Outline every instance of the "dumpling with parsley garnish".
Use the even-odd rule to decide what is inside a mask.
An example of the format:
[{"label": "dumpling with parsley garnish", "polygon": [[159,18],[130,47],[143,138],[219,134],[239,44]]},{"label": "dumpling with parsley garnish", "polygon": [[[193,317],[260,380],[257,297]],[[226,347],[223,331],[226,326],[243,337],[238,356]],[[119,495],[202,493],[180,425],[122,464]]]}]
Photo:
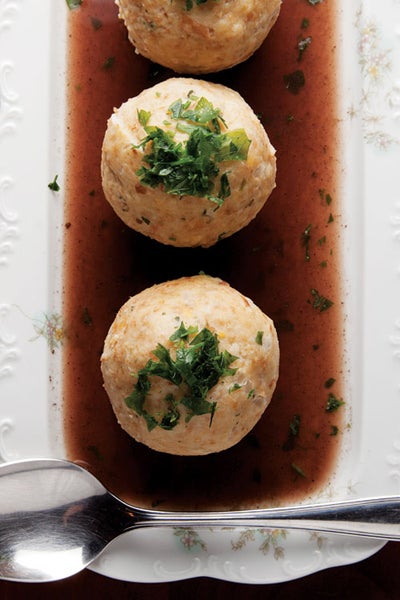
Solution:
[{"label": "dumpling with parsley garnish", "polygon": [[103,143],[101,168],[103,189],[106,198],[120,218],[131,228],[162,243],[180,247],[210,246],[246,226],[261,209],[275,186],[276,168],[275,152],[261,123],[251,108],[238,93],[222,85],[189,78],[172,78],[147,89],[125,103],[110,116]]},{"label": "dumpling with parsley garnish", "polygon": [[117,0],[120,18],[124,21],[130,40],[137,52],[152,61],[165,66],[179,73],[205,73],[219,71],[235,65],[249,58],[260,46],[276,21],[280,12],[281,0]]},{"label": "dumpling with parsley garnish", "polygon": [[146,289],[128,300],[119,311],[106,337],[101,362],[104,385],[119,423],[125,431],[138,441],[158,451],[179,455],[202,455],[221,451],[237,443],[253,428],[269,404],[277,382],[279,365],[279,349],[277,335],[272,321],[249,299],[220,279],[201,275],[164,282]]}]

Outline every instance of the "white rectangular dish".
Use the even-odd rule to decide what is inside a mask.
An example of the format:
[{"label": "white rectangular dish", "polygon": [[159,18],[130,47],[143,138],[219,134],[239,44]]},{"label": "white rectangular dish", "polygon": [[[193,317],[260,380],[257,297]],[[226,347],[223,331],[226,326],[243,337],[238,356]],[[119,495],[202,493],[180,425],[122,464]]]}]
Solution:
[{"label": "white rectangular dish", "polygon": [[[61,396],[62,315],[62,236],[65,122],[66,22],[68,9],[65,1],[5,0],[0,7],[0,461],[32,457],[64,457]],[[346,358],[349,369],[346,397],[350,399],[352,425],[347,432],[335,474],[324,500],[400,493],[400,200],[397,173],[400,162],[400,3],[395,0],[386,0],[377,8],[371,0],[338,0],[340,11],[338,42],[340,49],[340,97],[346,171],[343,175],[343,219],[347,226],[343,236],[344,278],[346,285]],[[122,580],[156,582],[204,576],[246,583],[272,583],[293,579],[328,567],[362,560],[382,547],[382,542],[354,538],[281,531],[220,531],[162,530],[133,532],[120,537],[92,566],[96,572]],[[54,176],[59,173],[60,193],[54,194],[47,188]]]}]

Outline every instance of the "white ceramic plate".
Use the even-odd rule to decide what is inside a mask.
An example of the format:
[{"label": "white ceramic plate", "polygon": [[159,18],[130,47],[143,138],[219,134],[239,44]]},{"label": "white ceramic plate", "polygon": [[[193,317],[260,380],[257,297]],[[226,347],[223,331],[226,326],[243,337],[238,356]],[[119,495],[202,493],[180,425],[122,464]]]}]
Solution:
[{"label": "white ceramic plate", "polygon": [[[62,189],[63,179],[64,138],[65,24],[67,9],[64,0],[0,0],[0,459],[4,461],[27,457],[63,456],[60,374],[62,328],[61,309],[62,194],[52,194],[47,185],[57,172]],[[383,0],[378,7],[373,0],[338,0],[341,11],[338,42],[341,48],[340,91],[345,159],[344,188],[344,218],[347,226],[344,238],[348,378],[346,396],[350,401],[352,426],[347,433],[339,463],[330,485],[318,495],[318,500],[400,493],[400,196],[398,180],[400,161],[400,0]],[[99,573],[122,580],[156,582],[204,576],[249,583],[272,583],[294,579],[324,568],[359,561],[377,551],[383,543],[366,539],[283,531],[219,531],[161,530],[132,532],[121,537],[91,567]]]}]

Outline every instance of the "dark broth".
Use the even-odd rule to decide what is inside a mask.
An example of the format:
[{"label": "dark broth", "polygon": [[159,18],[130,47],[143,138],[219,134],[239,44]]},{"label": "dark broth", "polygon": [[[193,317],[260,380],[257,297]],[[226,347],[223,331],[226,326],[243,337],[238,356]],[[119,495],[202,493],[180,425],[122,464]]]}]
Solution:
[{"label": "dark broth", "polygon": [[[64,418],[67,453],[70,460],[81,461],[114,492],[125,499],[145,505],[194,508],[237,507],[283,503],[301,499],[321,489],[333,472],[343,431],[342,408],[329,414],[325,409],[329,392],[340,398],[343,393],[343,310],[340,271],[340,233],[344,225],[340,216],[340,144],[337,93],[336,36],[337,2],[332,0],[313,6],[304,0],[285,0],[275,28],[255,55],[243,65],[205,78],[226,84],[240,92],[260,117],[277,151],[277,188],[257,217],[246,229],[208,249],[179,249],[163,246],[128,229],[115,215],[101,194],[100,153],[107,120],[115,106],[172,74],[135,54],[112,0],[87,0],[69,16],[67,91],[68,97],[64,271],[64,320],[68,334],[64,346]],[[271,404],[254,430],[233,449],[205,457],[178,457],[157,453],[135,442],[119,428],[102,385],[99,363],[104,339],[117,310],[129,297],[151,284],[202,271],[222,278],[255,301],[276,322],[281,346],[280,380]],[[306,84],[299,90],[288,89],[288,75],[302,69]],[[315,309],[312,289],[335,302],[327,311]],[[290,423],[297,414],[301,418],[298,436],[289,435]],[[299,60],[298,41],[309,36],[313,39]]]}]

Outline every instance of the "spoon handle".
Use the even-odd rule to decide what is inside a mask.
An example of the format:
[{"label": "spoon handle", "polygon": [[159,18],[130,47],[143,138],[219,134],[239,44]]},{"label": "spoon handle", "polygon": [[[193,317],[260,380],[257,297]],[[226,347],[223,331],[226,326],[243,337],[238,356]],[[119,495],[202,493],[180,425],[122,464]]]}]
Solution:
[{"label": "spoon handle", "polygon": [[142,509],[135,509],[133,528],[155,526],[190,527],[231,527],[289,529],[299,529],[333,533],[337,533],[392,540],[400,540],[400,497],[396,496],[369,498],[361,500],[299,506],[295,507],[215,512],[187,512],[179,513]]}]

